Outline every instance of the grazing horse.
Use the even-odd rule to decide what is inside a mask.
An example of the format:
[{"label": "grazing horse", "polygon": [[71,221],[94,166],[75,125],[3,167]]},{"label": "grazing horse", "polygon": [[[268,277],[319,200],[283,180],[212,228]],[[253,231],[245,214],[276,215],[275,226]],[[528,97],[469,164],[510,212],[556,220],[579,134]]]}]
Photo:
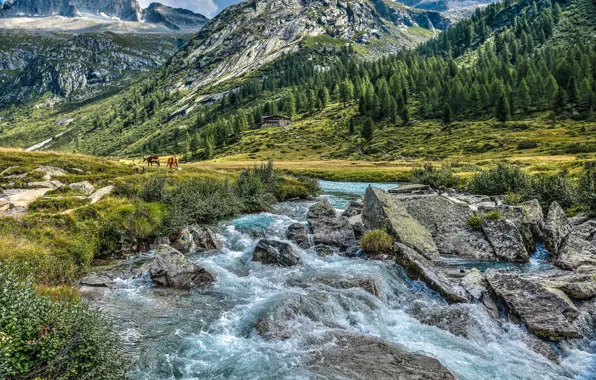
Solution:
[{"label": "grazing horse", "polygon": [[143,162],[147,162],[147,166],[149,167],[150,166],[152,167],[154,163],[156,163],[158,168],[160,167],[160,163],[159,156],[155,155],[148,155],[150,156],[146,156],[143,158]]},{"label": "grazing horse", "polygon": [[179,167],[179,163],[177,158],[175,157],[172,157],[168,158],[166,167],[168,167],[171,169],[178,169]]}]

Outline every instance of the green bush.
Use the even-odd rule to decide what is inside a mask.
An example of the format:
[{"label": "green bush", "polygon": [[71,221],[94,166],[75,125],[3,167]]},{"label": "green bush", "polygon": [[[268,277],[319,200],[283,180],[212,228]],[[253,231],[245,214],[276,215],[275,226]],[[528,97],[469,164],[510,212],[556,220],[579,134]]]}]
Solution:
[{"label": "green bush", "polygon": [[161,174],[157,173],[149,178],[147,182],[143,184],[139,193],[139,197],[146,202],[160,202],[164,199],[165,195],[165,176]]},{"label": "green bush", "polygon": [[596,167],[590,165],[586,165],[586,168],[582,174],[579,179],[578,190],[578,196],[579,200],[587,209],[591,216],[596,216]]},{"label": "green bush", "polygon": [[564,171],[551,175],[529,176],[526,187],[522,192],[524,200],[537,199],[543,208],[547,209],[553,201],[557,201],[563,208],[570,208],[577,204],[577,185]]},{"label": "green bush", "polygon": [[452,173],[449,167],[445,166],[441,167],[441,169],[437,169],[430,164],[426,164],[421,168],[413,169],[411,178],[411,182],[427,185],[437,189],[444,188],[457,187],[460,183],[460,179]]},{"label": "green bush", "polygon": [[386,232],[382,230],[370,230],[365,233],[362,237],[360,241],[360,245],[363,250],[368,254],[372,255],[384,253],[387,253],[391,251],[393,242],[391,236]]},{"label": "green bush", "polygon": [[0,374],[1,378],[46,379],[125,379],[128,366],[127,359],[123,352],[121,341],[98,312],[85,304],[66,301],[54,303],[49,296],[40,295],[30,282],[22,282],[0,264]]},{"label": "green bush", "polygon": [[493,220],[498,220],[502,218],[502,214],[498,211],[494,210],[496,211],[491,211],[487,213],[484,215],[484,219]]},{"label": "green bush", "polygon": [[298,176],[297,179],[300,183],[304,184],[304,185],[308,190],[309,196],[317,196],[322,193],[319,182],[316,178],[314,178],[307,176]]},{"label": "green bush", "polygon": [[468,226],[474,230],[479,231],[483,230],[482,229],[482,226],[483,218],[482,218],[477,215],[472,215],[466,222]]},{"label": "green bush", "polygon": [[473,176],[468,185],[468,189],[473,193],[487,195],[502,195],[510,192],[521,193],[525,190],[529,180],[529,176],[523,172],[518,166],[512,165],[505,163],[499,163],[496,167],[489,170],[481,172]]},{"label": "green bush", "polygon": [[256,166],[252,169],[242,170],[236,183],[236,190],[238,197],[243,201],[243,212],[258,212],[266,210],[279,199],[284,199],[281,185],[277,174],[273,168],[273,164],[270,160],[269,164]]}]

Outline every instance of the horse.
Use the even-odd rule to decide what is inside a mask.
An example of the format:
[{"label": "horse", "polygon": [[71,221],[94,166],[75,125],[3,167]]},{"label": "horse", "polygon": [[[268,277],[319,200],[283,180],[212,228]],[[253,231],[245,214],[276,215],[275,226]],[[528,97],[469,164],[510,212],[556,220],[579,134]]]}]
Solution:
[{"label": "horse", "polygon": [[168,167],[171,169],[179,169],[179,163],[177,158],[175,157],[171,157],[169,158],[168,158],[166,167]]},{"label": "horse", "polygon": [[160,168],[160,163],[159,156],[155,155],[151,155],[143,157],[143,162],[147,162],[147,166],[149,167],[150,166],[152,167],[154,163],[156,163],[158,168]]}]

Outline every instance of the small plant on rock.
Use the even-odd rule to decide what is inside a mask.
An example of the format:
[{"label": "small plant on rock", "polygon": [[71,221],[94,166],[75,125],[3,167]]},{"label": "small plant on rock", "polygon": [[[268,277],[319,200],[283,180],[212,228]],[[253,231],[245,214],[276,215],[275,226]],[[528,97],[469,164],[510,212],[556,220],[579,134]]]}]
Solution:
[{"label": "small plant on rock", "polygon": [[502,214],[500,212],[495,210],[496,211],[491,211],[485,214],[484,218],[488,220],[498,220],[502,218]]},{"label": "small plant on rock", "polygon": [[360,246],[367,254],[374,255],[383,253],[387,253],[391,251],[393,242],[391,236],[386,232],[382,230],[370,230],[364,234],[360,241]]},{"label": "small plant on rock", "polygon": [[472,215],[467,221],[467,225],[471,228],[476,231],[480,231],[482,230],[482,226],[483,218],[478,216],[479,215]]}]

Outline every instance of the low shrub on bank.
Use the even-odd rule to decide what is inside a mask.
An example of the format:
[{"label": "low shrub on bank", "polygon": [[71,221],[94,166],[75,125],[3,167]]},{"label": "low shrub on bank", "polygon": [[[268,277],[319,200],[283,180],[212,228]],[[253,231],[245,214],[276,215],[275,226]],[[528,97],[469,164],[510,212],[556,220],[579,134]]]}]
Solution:
[{"label": "low shrub on bank", "polygon": [[38,379],[126,379],[127,361],[119,338],[99,312],[82,303],[67,301],[54,301],[48,296],[43,295],[29,282],[20,281],[17,277],[0,264],[0,374],[1,378]]},{"label": "low shrub on bank", "polygon": [[504,163],[499,163],[496,167],[486,171],[481,172],[473,176],[468,185],[468,190],[476,194],[491,195],[503,195],[509,192],[520,193],[526,188],[528,180],[528,175],[522,171],[520,167]]},{"label": "low shrub on bank", "polygon": [[370,230],[365,233],[362,237],[360,241],[360,246],[367,254],[372,255],[378,254],[387,253],[391,251],[393,242],[391,236],[386,232],[382,230]]},{"label": "low shrub on bank", "polygon": [[415,183],[427,185],[437,189],[456,187],[460,185],[461,181],[446,165],[438,169],[430,164],[426,164],[421,168],[417,168],[412,171],[411,181]]}]

